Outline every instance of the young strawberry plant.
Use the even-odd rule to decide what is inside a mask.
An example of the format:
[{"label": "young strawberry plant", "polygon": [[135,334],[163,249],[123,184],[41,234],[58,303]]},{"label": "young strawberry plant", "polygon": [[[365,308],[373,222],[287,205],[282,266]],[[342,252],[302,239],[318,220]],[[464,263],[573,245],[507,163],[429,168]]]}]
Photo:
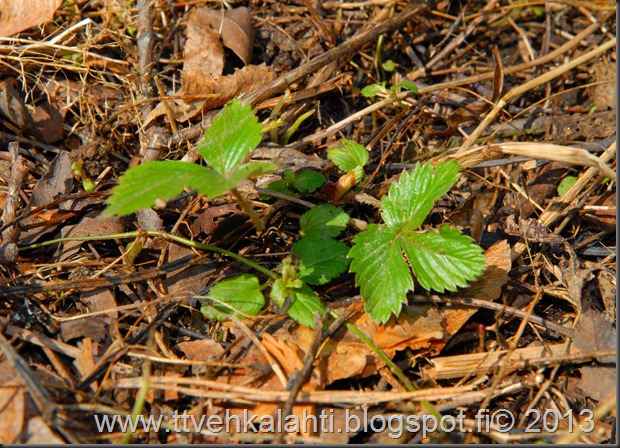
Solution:
[{"label": "young strawberry plant", "polygon": [[345,174],[340,177],[336,183],[332,183],[326,184],[325,189],[326,193],[330,200],[337,202],[349,191],[363,180],[365,176],[364,167],[367,163],[369,158],[367,150],[361,145],[357,143],[343,138],[338,145],[328,150],[327,157]]},{"label": "young strawberry plant", "polygon": [[250,273],[221,281],[211,289],[203,301],[202,312],[209,317],[219,320],[225,320],[229,314],[242,316],[257,315],[265,305],[263,290],[270,287],[269,297],[279,309],[285,311],[292,319],[305,326],[313,327],[315,312],[323,313],[326,307],[318,298],[309,285],[322,285],[339,276],[346,271],[349,263],[347,256],[349,248],[346,244],[335,239],[346,227],[350,218],[345,212],[331,205],[321,205],[313,208],[300,217],[300,240],[291,247],[292,257],[285,259],[275,273],[271,271],[260,269],[271,278],[263,285],[260,285],[258,278]]},{"label": "young strawberry plant", "polygon": [[396,94],[400,89],[404,89],[412,92],[417,94],[418,88],[412,81],[404,80],[392,86],[388,89],[386,86],[386,82],[376,83],[365,86],[361,91],[362,95],[368,98],[373,98],[378,95],[381,94],[385,96],[390,96],[396,101],[400,103],[400,100]]},{"label": "young strawberry plant", "polygon": [[382,198],[382,216],[384,224],[371,224],[354,238],[354,244],[348,255],[351,259],[350,271],[355,273],[355,279],[365,303],[365,308],[374,320],[384,324],[393,313],[398,315],[409,291],[414,291],[413,275],[424,289],[441,292],[467,286],[467,282],[481,275],[485,268],[484,257],[481,248],[458,230],[445,225],[438,230],[418,231],[438,199],[449,190],[458,178],[460,166],[451,160],[433,167],[428,163],[416,166],[410,173],[403,172],[398,182],[392,184],[387,195]]},{"label": "young strawberry plant", "polygon": [[153,161],[131,168],[120,178],[120,182],[109,199],[109,206],[104,211],[104,215],[127,215],[141,209],[150,207],[179,195],[186,187],[196,190],[208,198],[213,198],[231,192],[242,207],[250,216],[258,229],[262,231],[262,224],[251,207],[237,190],[237,185],[242,181],[258,175],[270,173],[276,170],[278,166],[270,162],[242,163],[245,157],[260,143],[263,128],[249,105],[243,105],[240,100],[233,100],[216,116],[196,149],[210,167],[204,167],[196,164],[179,161]]}]

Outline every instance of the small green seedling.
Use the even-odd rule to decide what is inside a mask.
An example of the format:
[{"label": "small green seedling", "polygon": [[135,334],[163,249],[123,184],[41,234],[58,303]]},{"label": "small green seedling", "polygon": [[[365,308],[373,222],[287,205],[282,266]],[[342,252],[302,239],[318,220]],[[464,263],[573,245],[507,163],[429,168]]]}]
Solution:
[{"label": "small green seedling", "polygon": [[309,327],[314,326],[314,312],[324,313],[326,307],[318,298],[309,285],[322,285],[338,277],[345,272],[349,264],[347,257],[349,248],[346,244],[335,239],[346,227],[350,218],[343,210],[330,205],[321,205],[313,208],[300,217],[300,240],[291,247],[292,257],[285,258],[276,273],[270,273],[271,280],[261,286],[256,276],[247,274],[224,280],[213,287],[202,301],[203,305],[201,310],[205,315],[218,320],[225,320],[229,314],[241,316],[255,316],[263,309],[265,302],[263,292],[264,288],[270,288],[269,297],[277,307],[285,312],[296,322]]},{"label": "small green seedling", "polygon": [[[322,174],[312,170],[306,170],[296,173],[290,169],[286,169],[283,173],[282,179],[274,181],[268,184],[266,188],[270,190],[276,191],[284,194],[291,195],[296,191],[303,194],[312,193],[322,186],[326,182],[326,178]],[[261,196],[262,201],[269,198],[268,196]]]},{"label": "small green seedling", "polygon": [[368,162],[369,156],[367,150],[361,145],[355,142],[345,139],[341,139],[338,146],[332,148],[328,151],[327,156],[339,169],[345,173],[337,182],[326,185],[326,192],[331,201],[337,202],[349,191],[363,180],[365,176],[364,167]]},{"label": "small green seedling", "polygon": [[233,100],[216,116],[196,149],[210,167],[179,161],[153,161],[131,168],[120,178],[120,182],[109,199],[109,205],[104,211],[104,215],[128,215],[140,209],[151,207],[177,196],[186,188],[194,189],[208,198],[213,198],[231,192],[242,207],[250,216],[258,229],[262,231],[262,224],[251,207],[237,190],[237,185],[242,181],[256,176],[273,172],[279,167],[275,164],[267,162],[251,163],[242,163],[244,159],[261,141],[263,128],[249,105],[243,105],[240,100]]},{"label": "small green seedling", "polygon": [[390,73],[394,71],[396,67],[394,61],[390,59],[389,59],[384,62],[381,63],[381,66],[385,71]]},{"label": "small green seedling", "polygon": [[362,95],[368,98],[373,98],[380,94],[387,96],[391,96],[396,102],[401,103],[401,101],[396,94],[398,92],[402,89],[410,91],[413,93],[417,93],[418,89],[416,85],[412,81],[404,80],[392,86],[388,89],[386,86],[386,82],[376,83],[365,86],[361,91]]},{"label": "small green seedling", "polygon": [[72,163],[71,167],[72,171],[75,176],[79,177],[82,182],[83,187],[86,192],[91,192],[95,190],[96,186],[90,178],[86,172],[83,167],[83,163],[82,159]]},{"label": "small green seedling", "polygon": [[398,182],[392,184],[387,195],[382,198],[382,215],[385,225],[371,224],[354,238],[354,245],[347,256],[352,259],[350,271],[355,273],[355,280],[365,302],[365,308],[372,318],[380,323],[387,322],[392,314],[398,315],[409,291],[414,291],[413,275],[424,289],[441,292],[467,286],[467,282],[476,279],[485,269],[485,260],[481,248],[458,230],[445,225],[438,230],[418,231],[438,199],[449,190],[458,178],[460,166],[452,160],[433,167],[429,163],[417,165],[410,173],[404,171]]}]

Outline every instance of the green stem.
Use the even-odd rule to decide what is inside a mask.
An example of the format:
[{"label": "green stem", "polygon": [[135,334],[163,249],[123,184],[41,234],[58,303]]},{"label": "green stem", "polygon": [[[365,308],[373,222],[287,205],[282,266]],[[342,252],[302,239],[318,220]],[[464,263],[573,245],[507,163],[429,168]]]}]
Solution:
[{"label": "green stem", "polygon": [[259,233],[264,231],[264,225],[254,209],[235,187],[230,190],[233,195],[235,199],[241,207],[249,216],[252,222]]},{"label": "green stem", "polygon": [[[368,346],[372,349],[375,353],[390,369],[393,372],[409,391],[413,392],[417,391],[415,387],[404,373],[374,342],[374,341],[354,325],[349,322],[345,321],[345,327],[357,336]],[[441,419],[441,415],[428,400],[424,400],[420,402],[429,412],[439,420]],[[335,311],[331,311],[330,314],[336,320],[339,316]]]},{"label": "green stem", "polygon": [[[132,421],[136,422],[139,415],[143,414],[144,407],[151,382],[150,380],[151,368],[151,362],[147,359],[143,367],[142,382],[141,386],[137,394],[136,400],[133,407],[131,415]],[[128,428],[120,441],[121,444],[126,444],[130,443],[133,434],[129,428]]]},{"label": "green stem", "polygon": [[266,268],[236,253],[218,247],[200,243],[165,232],[157,231],[133,231],[116,234],[95,236],[67,237],[55,239],[18,248],[20,251],[24,251],[52,245],[68,241],[101,241],[105,240],[134,238],[145,234],[152,237],[160,237],[177,242],[186,246],[222,254],[241,262],[266,275],[272,278],[276,278],[276,275]]}]

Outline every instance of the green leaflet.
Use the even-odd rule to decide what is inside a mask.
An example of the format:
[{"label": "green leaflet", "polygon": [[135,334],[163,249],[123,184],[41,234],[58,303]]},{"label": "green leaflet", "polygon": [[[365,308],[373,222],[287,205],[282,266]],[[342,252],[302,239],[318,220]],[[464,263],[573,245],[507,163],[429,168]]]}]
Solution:
[{"label": "green leaflet", "polygon": [[252,110],[250,105],[244,105],[240,100],[236,99],[230,102],[213,120],[202,141],[198,144],[196,149],[212,168],[222,174],[228,173],[237,165],[242,163],[244,158],[260,143],[262,128]]},{"label": "green leaflet", "polygon": [[364,167],[367,163],[369,158],[368,151],[361,145],[355,142],[346,139],[342,139],[337,146],[328,150],[327,156],[333,163],[337,165],[339,169],[345,173],[347,173],[359,167]]},{"label": "green leaflet", "polygon": [[325,183],[326,179],[322,174],[312,170],[307,170],[299,172],[295,175],[291,183],[294,188],[301,193],[311,193],[315,191],[319,188]]},{"label": "green leaflet", "polygon": [[292,303],[287,312],[290,317],[297,322],[302,325],[312,328],[314,327],[314,313],[317,312],[321,315],[325,312],[326,307],[318,298],[312,290],[306,283],[302,287],[290,290],[292,294]]},{"label": "green leaflet", "polygon": [[125,173],[120,179],[119,185],[114,188],[114,194],[108,199],[109,205],[102,213],[107,216],[116,215],[128,215],[137,210],[154,206],[158,199],[166,201],[180,194],[185,187],[193,188],[210,197],[220,195],[226,192],[227,188],[220,188],[226,179],[218,173],[202,166],[195,164],[177,161],[152,161],[132,168]]},{"label": "green leaflet", "polygon": [[272,172],[278,168],[276,164],[266,162],[241,164],[245,156],[254,149],[261,139],[262,126],[258,122],[250,106],[245,106],[238,100],[232,100],[214,119],[212,125],[207,131],[203,140],[197,149],[212,168],[179,161],[159,161],[149,162],[129,169],[120,179],[109,200],[109,207],[104,211],[104,215],[126,215],[141,209],[151,207],[159,200],[167,200],[178,195],[187,187],[197,190],[209,198],[219,196],[237,187],[238,183],[248,178]]},{"label": "green leaflet", "polygon": [[366,230],[357,235],[354,239],[354,244],[348,255],[352,260],[349,271],[356,273],[355,279],[365,303],[365,309],[373,319],[380,323],[386,322],[392,314],[398,315],[403,304],[406,300],[406,292],[412,291],[414,287],[409,268],[402,255],[400,247],[392,243],[398,234],[395,230],[387,227],[374,224],[369,224]]},{"label": "green leaflet", "polygon": [[235,316],[250,315],[256,315],[260,312],[264,305],[264,297],[260,288],[259,282],[256,276],[249,274],[242,275],[221,281],[210,290],[206,299],[202,299],[204,306],[201,307],[201,312],[211,318],[222,321],[227,319],[227,315],[234,314]]},{"label": "green leaflet", "polygon": [[418,88],[416,84],[411,81],[407,80],[404,80],[390,87],[391,92],[392,91],[396,91],[402,88],[406,90],[408,90],[414,93],[418,93]]},{"label": "green leaflet", "polygon": [[386,82],[381,82],[383,83],[377,83],[371,84],[362,88],[360,93],[365,97],[369,98],[373,98],[380,93],[386,93],[387,91],[386,86],[385,88]]},{"label": "green leaflet", "polygon": [[462,234],[459,230],[443,225],[439,231],[432,230],[424,233],[418,233],[410,232],[401,234],[398,239],[398,243],[403,249],[412,268],[414,274],[422,287],[428,290],[432,289],[438,292],[454,291],[459,287],[467,287],[467,280],[472,280],[482,274],[485,268],[485,259],[481,248],[473,243],[472,239]]},{"label": "green leaflet", "polygon": [[349,262],[347,255],[349,251],[349,247],[342,242],[327,238],[309,238],[305,237],[291,246],[291,252],[296,253],[300,259],[299,268],[299,273],[301,278],[309,284],[322,285],[336,278],[346,271]]},{"label": "green leaflet", "polygon": [[434,169],[429,163],[419,164],[409,173],[403,172],[398,182],[392,184],[387,195],[382,198],[382,210],[381,214],[386,224],[390,226],[398,226],[407,224],[412,229],[419,227],[423,222],[432,209],[436,201],[447,192],[458,179],[460,166],[453,160],[437,165]]},{"label": "green leaflet", "polygon": [[300,234],[302,237],[323,238],[335,238],[345,229],[349,222],[350,216],[341,209],[331,205],[321,205],[313,208],[302,215],[300,219]]}]

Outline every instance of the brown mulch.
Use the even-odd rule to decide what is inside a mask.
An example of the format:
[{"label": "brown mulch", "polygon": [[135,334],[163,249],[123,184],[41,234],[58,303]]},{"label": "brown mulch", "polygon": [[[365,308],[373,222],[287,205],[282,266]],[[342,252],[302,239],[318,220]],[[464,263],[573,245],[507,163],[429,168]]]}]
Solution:
[{"label": "brown mulch", "polygon": [[[608,1],[511,2],[278,1],[43,1],[8,0],[0,8],[0,424],[0,443],[497,443],[616,443],[616,198],[615,176],[616,106],[615,3]],[[402,315],[381,326],[368,319],[351,274],[314,289],[319,297],[373,339],[407,376],[406,384],[368,347],[342,327],[325,336],[298,325],[269,305],[257,318],[218,323],[201,315],[199,298],[222,279],[248,272],[247,266],[223,256],[190,248],[163,238],[139,235],[142,250],[134,260],[125,256],[132,239],[103,237],[139,229],[166,232],[236,252],[275,270],[299,236],[299,218],[308,204],[327,203],[326,191],[268,200],[256,191],[283,173],[240,186],[268,224],[260,235],[230,196],[208,200],[189,191],[162,206],[121,218],[100,216],[119,177],[130,167],[155,159],[198,161],[194,147],[224,103],[236,96],[255,108],[261,122],[281,118],[280,134],[267,136],[252,157],[298,171],[313,168],[334,183],[340,176],[325,154],[344,137],[368,148],[370,183],[340,204],[353,219],[342,240],[349,243],[365,224],[378,221],[377,202],[401,172],[418,162],[454,159],[464,167],[458,184],[438,202],[426,224],[434,227],[446,221],[471,236],[485,250],[488,270],[473,286],[453,294],[431,295],[416,289]],[[388,87],[404,80],[414,81],[419,92],[371,99],[359,93],[368,84],[385,82]],[[409,425],[413,418],[430,419],[434,413],[461,420],[461,430],[420,431]],[[283,429],[283,419],[324,415],[327,427]],[[209,417],[245,419],[256,414],[254,424],[240,429],[204,425]],[[121,416],[162,418],[159,431],[144,426],[123,430]],[[282,134],[309,110],[314,111],[285,142]],[[41,244],[57,238],[94,236],[102,239]],[[351,430],[353,420],[368,423]]]}]

